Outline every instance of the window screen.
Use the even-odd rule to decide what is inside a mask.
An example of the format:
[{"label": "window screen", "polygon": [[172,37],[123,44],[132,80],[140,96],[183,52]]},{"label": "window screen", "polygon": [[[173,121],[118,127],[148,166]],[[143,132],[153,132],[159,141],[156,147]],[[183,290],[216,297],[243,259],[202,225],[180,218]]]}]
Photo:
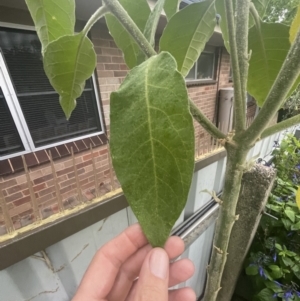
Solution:
[{"label": "window screen", "polygon": [[0,28],[0,44],[16,93],[18,99],[28,127],[34,143],[36,147],[62,142],[69,139],[86,135],[102,131],[92,77],[87,82],[83,94],[77,101],[77,106],[69,120],[66,119],[59,103],[59,96],[54,90],[44,72],[41,51],[41,45],[35,32],[20,30]]},{"label": "window screen", "polygon": [[0,88],[0,156],[8,155],[9,154],[19,152],[24,150],[21,140],[9,109],[1,87]]}]

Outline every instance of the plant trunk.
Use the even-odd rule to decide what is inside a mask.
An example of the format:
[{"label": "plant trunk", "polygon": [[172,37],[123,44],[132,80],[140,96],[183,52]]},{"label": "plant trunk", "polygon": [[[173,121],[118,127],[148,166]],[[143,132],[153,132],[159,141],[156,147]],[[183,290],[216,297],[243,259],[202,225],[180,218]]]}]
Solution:
[{"label": "plant trunk", "polygon": [[236,208],[240,191],[243,172],[244,172],[246,157],[250,147],[241,146],[227,143],[225,147],[227,151],[227,161],[224,187],[221,199],[223,203],[220,207],[220,211],[216,227],[213,249],[210,264],[208,270],[208,276],[206,289],[204,299],[204,301],[216,301],[218,293],[221,288],[220,286],[223,272],[225,266],[227,255],[227,251],[232,228],[238,217],[236,215]]},{"label": "plant trunk", "polygon": [[241,190],[237,206],[236,211],[240,218],[233,227],[227,252],[228,252],[227,260],[222,277],[221,286],[227,289],[221,289],[218,295],[217,301],[228,301],[232,298],[238,278],[243,267],[243,264],[254,237],[261,218],[262,211],[264,210],[266,204],[275,179],[276,173],[274,169],[257,164],[243,174]]}]

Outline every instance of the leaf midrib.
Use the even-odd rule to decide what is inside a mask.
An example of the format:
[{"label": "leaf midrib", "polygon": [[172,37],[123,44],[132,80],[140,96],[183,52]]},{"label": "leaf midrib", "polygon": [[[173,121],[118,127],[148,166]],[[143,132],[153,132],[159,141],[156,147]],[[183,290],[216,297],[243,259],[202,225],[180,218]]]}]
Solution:
[{"label": "leaf midrib", "polygon": [[182,74],[183,65],[184,66],[187,59],[187,55],[191,46],[192,42],[193,41],[196,34],[196,32],[198,32],[201,22],[202,23],[206,16],[208,12],[214,4],[214,2],[212,2],[208,7],[208,8],[205,12],[198,25],[197,28],[192,37],[191,42],[190,42],[188,47],[187,48],[184,60],[182,64],[181,71]]},{"label": "leaf midrib", "polygon": [[[157,204],[158,198],[157,183],[156,165],[154,149],[153,140],[152,129],[151,124],[151,118],[150,107],[148,89],[148,74],[151,63],[151,61],[148,62],[150,63],[146,65],[145,74],[145,98],[147,111],[148,127],[150,139],[151,148],[153,165],[153,172],[155,180],[155,191],[156,195],[155,200]],[[156,210],[158,207],[156,204]]]}]

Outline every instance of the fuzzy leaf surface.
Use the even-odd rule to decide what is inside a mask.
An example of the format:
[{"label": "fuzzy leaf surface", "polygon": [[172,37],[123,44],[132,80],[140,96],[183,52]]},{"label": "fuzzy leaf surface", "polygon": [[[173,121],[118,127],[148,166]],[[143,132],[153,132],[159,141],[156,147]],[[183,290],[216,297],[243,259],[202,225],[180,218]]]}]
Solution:
[{"label": "fuzzy leaf surface", "polygon": [[169,51],[177,61],[178,69],[184,77],[185,77],[198,59],[207,42],[212,35],[216,24],[216,14],[214,0],[207,0],[207,1],[191,4],[184,8],[171,18],[164,31],[160,41],[160,51]]},{"label": "fuzzy leaf surface", "polygon": [[[107,25],[110,33],[114,39],[117,46],[122,50],[126,64],[131,69],[137,65],[138,65],[138,61],[140,52],[139,46],[137,44],[131,36],[117,19],[111,14],[106,14],[105,16]],[[142,32],[143,32],[149,16],[151,11],[147,2],[147,0],[138,0],[134,1],[130,0],[119,0],[120,3]]]},{"label": "fuzzy leaf surface", "polygon": [[[260,28],[253,26],[249,32],[249,47],[252,51],[252,53],[250,61],[248,81],[248,91],[256,100],[259,106],[262,106],[279,72],[290,48],[289,35],[289,27],[279,23],[266,23],[260,22]],[[290,93],[297,87],[300,81],[299,77]]]},{"label": "fuzzy leaf surface", "polygon": [[165,1],[164,10],[168,20],[170,20],[173,15],[176,14],[179,9],[179,5],[181,1],[182,0],[167,0]]},{"label": "fuzzy leaf surface", "polygon": [[45,49],[50,42],[55,40],[59,38],[64,35],[71,35],[74,33],[75,19],[75,1],[73,0],[25,0],[35,25],[40,41],[41,41],[43,50]]},{"label": "fuzzy leaf surface", "polygon": [[44,69],[53,87],[60,96],[60,103],[65,114],[68,119],[76,106],[76,99],[81,96],[85,85],[85,81],[92,76],[94,70],[96,65],[96,56],[92,42],[81,34],[64,36],[52,42],[47,46],[44,57]]},{"label": "fuzzy leaf surface", "polygon": [[299,209],[300,209],[300,185],[297,190],[296,197],[296,203]]},{"label": "fuzzy leaf surface", "polygon": [[110,114],[111,126],[111,134],[110,145],[113,165],[125,195],[133,211],[138,219],[145,234],[152,246],[163,246],[174,224],[185,206],[192,178],[194,166],[194,131],[192,117],[189,110],[187,90],[184,79],[177,70],[175,59],[168,53],[164,52],[152,57],[142,64],[131,70],[118,91],[111,94],[111,110]]}]

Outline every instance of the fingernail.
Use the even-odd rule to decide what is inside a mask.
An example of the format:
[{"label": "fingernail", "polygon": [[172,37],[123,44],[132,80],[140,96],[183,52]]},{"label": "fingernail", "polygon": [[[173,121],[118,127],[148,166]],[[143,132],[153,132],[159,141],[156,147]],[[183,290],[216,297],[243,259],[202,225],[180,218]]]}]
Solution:
[{"label": "fingernail", "polygon": [[154,249],[150,257],[149,266],[150,264],[150,270],[152,273],[154,275],[159,278],[164,279],[162,280],[166,279],[168,272],[169,264],[169,260],[168,256],[164,250],[162,249],[156,248],[158,249]]}]

